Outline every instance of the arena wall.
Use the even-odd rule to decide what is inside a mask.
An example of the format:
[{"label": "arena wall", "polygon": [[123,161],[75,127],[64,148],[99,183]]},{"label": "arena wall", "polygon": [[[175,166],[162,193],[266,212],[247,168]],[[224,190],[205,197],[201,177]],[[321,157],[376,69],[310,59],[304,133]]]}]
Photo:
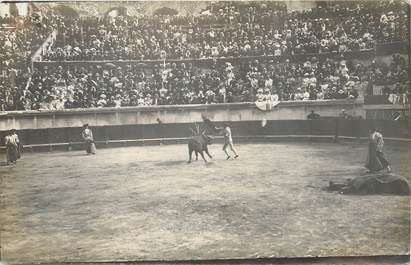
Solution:
[{"label": "arena wall", "polygon": [[[369,125],[375,125],[383,132],[386,137],[397,137],[406,138],[410,136],[408,122],[402,121],[366,120],[362,102],[358,101],[332,100],[334,101],[292,102],[283,102],[270,111],[262,111],[256,107],[254,103],[171,106],[138,107],[51,111],[8,112],[0,116],[0,146],[4,145],[3,141],[6,131],[11,128],[16,128],[23,144],[27,147],[31,147],[42,150],[81,148],[81,133],[83,123],[89,123],[94,133],[95,139],[98,147],[113,146],[124,146],[166,142],[180,142],[191,136],[190,126],[196,122],[202,123],[202,113],[219,125],[224,121],[228,121],[234,133],[234,138],[238,140],[243,139],[249,140],[266,138],[271,139],[288,138],[299,138],[307,136],[332,139],[344,136],[355,138],[366,137]],[[348,114],[355,117],[351,119],[338,119],[339,113],[344,108]],[[312,110],[321,115],[319,120],[307,120],[307,116]],[[263,120],[267,121],[264,126]]]},{"label": "arena wall", "polygon": [[[69,7],[79,14],[79,16],[104,16],[106,13],[114,8],[121,7],[126,8],[129,15],[137,16],[140,15],[152,15],[157,10],[164,7],[170,8],[176,10],[179,15],[188,15],[197,14],[207,9],[211,1],[136,1],[124,1],[120,3],[113,1],[101,1],[104,3],[98,2],[87,2],[86,4],[81,1],[69,2],[71,1],[59,1],[52,3],[36,3],[37,8],[43,11],[54,9],[59,6]],[[308,10],[317,6],[316,1],[284,1],[289,10]]]},{"label": "arena wall", "polygon": [[331,100],[329,101],[317,101],[283,102],[279,103],[273,110],[267,111],[263,111],[256,107],[255,103],[245,103],[186,105],[138,107],[108,108],[59,110],[55,111],[20,111],[7,112],[0,116],[0,131],[8,130],[14,128],[18,130],[25,129],[38,129],[61,128],[80,127],[85,123],[95,126],[131,125],[140,124],[177,123],[190,123],[202,121],[202,113],[214,121],[260,121],[264,119],[269,120],[304,120],[312,110],[324,117],[337,117],[343,108],[349,115],[365,117],[362,101],[346,100]]},{"label": "arena wall", "polygon": [[127,10],[127,14],[134,16],[145,15],[151,15],[158,9],[165,7],[173,9],[177,11],[179,15],[189,15],[194,13],[198,13],[205,9],[210,2],[206,1],[129,1],[96,1],[92,2],[74,1],[58,1],[54,2],[46,2],[36,3],[36,7],[45,13],[49,10],[55,10],[59,7],[63,7],[72,9],[80,16],[103,16],[107,14],[107,12],[116,8],[124,8]]}]

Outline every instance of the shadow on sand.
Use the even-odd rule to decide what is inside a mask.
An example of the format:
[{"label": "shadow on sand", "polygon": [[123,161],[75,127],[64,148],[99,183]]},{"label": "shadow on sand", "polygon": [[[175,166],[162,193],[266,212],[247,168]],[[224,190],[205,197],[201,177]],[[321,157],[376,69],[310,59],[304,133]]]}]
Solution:
[{"label": "shadow on sand", "polygon": [[187,161],[181,160],[177,160],[179,161],[162,161],[155,164],[157,166],[168,166],[183,165],[187,164]]},{"label": "shadow on sand", "polygon": [[210,161],[208,160],[206,164],[202,159],[200,161],[200,159],[198,160],[192,160],[191,163],[187,163],[189,162],[184,160],[174,161],[165,161],[159,162],[154,165],[159,166],[168,166],[185,165],[196,164],[200,165],[211,166],[214,164],[214,161]]},{"label": "shadow on sand", "polygon": [[75,154],[68,156],[71,157],[80,157],[84,156],[85,157],[90,156],[94,156],[96,155],[91,155],[84,153],[78,153],[80,154]]},{"label": "shadow on sand", "polygon": [[7,164],[6,162],[0,162],[0,167],[9,167],[17,165],[16,164],[10,163],[11,164]]}]

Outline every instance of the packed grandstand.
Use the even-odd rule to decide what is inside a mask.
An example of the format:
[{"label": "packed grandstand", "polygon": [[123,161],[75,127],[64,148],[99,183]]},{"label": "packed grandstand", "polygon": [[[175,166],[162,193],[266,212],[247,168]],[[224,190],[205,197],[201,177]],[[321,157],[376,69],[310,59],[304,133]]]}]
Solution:
[{"label": "packed grandstand", "polygon": [[93,16],[77,16],[65,13],[58,9],[41,10],[32,3],[28,15],[20,16],[12,12],[1,17],[0,48],[0,111],[25,110],[192,104],[206,104],[240,102],[301,100],[354,99],[375,93],[384,95],[389,102],[405,104],[410,94],[408,50],[399,54],[405,47],[409,47],[408,5],[401,1],[345,2],[335,1],[306,10],[290,10],[285,2],[213,2],[200,12],[187,15],[181,15],[165,8],[163,13],[134,15],[120,12]]}]

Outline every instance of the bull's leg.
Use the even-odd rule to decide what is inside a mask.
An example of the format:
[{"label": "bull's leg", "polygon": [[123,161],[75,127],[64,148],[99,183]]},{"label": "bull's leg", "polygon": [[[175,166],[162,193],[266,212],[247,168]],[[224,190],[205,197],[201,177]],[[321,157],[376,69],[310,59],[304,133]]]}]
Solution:
[{"label": "bull's leg", "polygon": [[199,151],[195,150],[196,159],[198,162],[198,152]]},{"label": "bull's leg", "polygon": [[204,156],[203,151],[200,151],[200,154],[204,161],[204,162],[208,162],[207,161]]},{"label": "bull's leg", "polygon": [[188,163],[191,163],[192,155],[193,150],[190,148],[189,149],[189,159]]},{"label": "bull's leg", "polygon": [[208,147],[206,147],[205,150],[206,154],[210,157],[208,158],[212,158],[213,157],[209,154]]}]

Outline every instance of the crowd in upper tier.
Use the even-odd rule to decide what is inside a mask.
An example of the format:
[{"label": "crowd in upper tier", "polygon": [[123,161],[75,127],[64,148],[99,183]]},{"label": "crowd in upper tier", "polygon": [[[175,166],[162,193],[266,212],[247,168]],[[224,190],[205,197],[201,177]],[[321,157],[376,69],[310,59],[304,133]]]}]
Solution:
[{"label": "crowd in upper tier", "polygon": [[45,57],[46,60],[56,61],[65,60],[142,60],[207,58],[220,57],[233,57],[263,55],[288,56],[299,54],[356,51],[373,49],[377,43],[397,42],[407,40],[408,28],[406,3],[394,2],[391,6],[387,0],[378,4],[371,2],[335,5],[304,12],[287,12],[285,4],[276,2],[243,4],[228,2],[218,2],[205,14],[187,17],[169,16],[161,16],[140,17],[126,16],[72,19],[68,21],[61,21],[57,25],[59,32],[58,40]]}]

